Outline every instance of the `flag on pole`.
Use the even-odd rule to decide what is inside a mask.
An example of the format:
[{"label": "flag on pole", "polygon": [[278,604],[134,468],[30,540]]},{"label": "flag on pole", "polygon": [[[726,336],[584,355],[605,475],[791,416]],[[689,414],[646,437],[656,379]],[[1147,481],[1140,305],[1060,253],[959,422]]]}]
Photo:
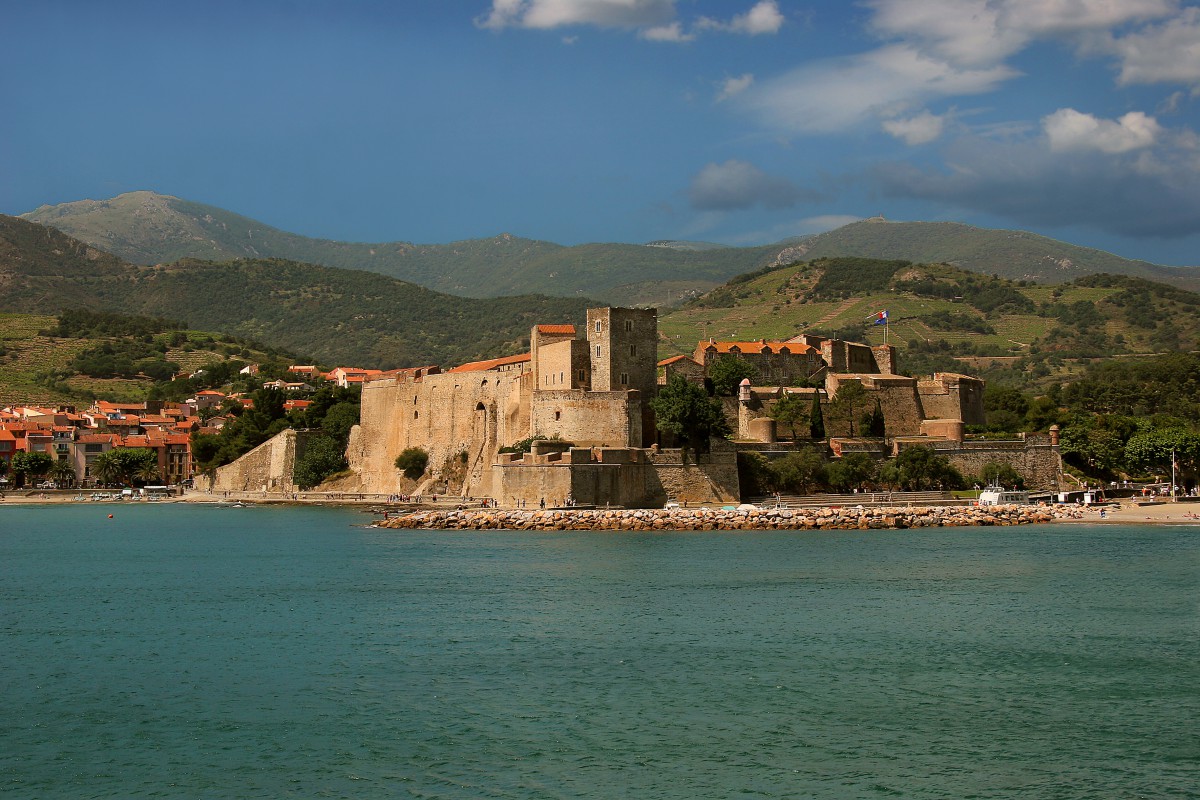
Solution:
[{"label": "flag on pole", "polygon": [[888,324],[888,312],[885,310],[878,312],[875,316],[875,324]]}]

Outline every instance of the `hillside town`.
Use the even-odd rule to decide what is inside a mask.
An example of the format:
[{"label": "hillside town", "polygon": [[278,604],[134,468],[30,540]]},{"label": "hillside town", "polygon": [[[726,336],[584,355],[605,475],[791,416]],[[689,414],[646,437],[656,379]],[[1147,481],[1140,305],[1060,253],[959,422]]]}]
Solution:
[{"label": "hillside town", "polygon": [[[95,469],[97,460],[103,465],[105,453],[123,450],[151,451],[153,458],[137,480],[139,484],[181,488],[191,487],[197,469],[192,452],[193,435],[218,434],[233,412],[254,407],[249,394],[206,389],[181,402],[155,402],[125,403],[97,400],[86,407],[15,405],[0,408],[0,487],[50,488],[97,488],[117,483],[120,476]],[[284,411],[302,411],[312,402],[309,398],[320,385],[359,388],[364,381],[396,372],[340,366],[323,372],[314,365],[291,365],[287,371],[293,380],[264,381],[261,387],[285,392]],[[247,365],[241,374],[252,376],[257,373],[256,365]]]}]

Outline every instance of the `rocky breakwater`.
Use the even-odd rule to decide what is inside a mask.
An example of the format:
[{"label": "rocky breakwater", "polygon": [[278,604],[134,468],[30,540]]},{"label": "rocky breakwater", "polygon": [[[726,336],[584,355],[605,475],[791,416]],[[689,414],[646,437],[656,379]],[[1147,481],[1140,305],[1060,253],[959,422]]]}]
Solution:
[{"label": "rocky breakwater", "polygon": [[1053,508],[1028,506],[959,507],[931,506],[895,508],[717,509],[591,510],[508,510],[488,509],[419,511],[379,521],[376,526],[398,529],[517,530],[572,531],[803,530],[843,530],[898,529],[955,526],[1006,526],[1052,522],[1061,517]]}]

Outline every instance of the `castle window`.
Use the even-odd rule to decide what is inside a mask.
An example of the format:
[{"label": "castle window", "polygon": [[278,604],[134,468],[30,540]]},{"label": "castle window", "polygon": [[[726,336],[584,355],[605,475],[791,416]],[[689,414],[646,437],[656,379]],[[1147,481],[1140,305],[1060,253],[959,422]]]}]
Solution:
[{"label": "castle window", "polygon": [[560,371],[558,381],[560,384],[565,382],[564,377],[564,373]]},{"label": "castle window", "polygon": [[595,352],[596,357],[599,358],[601,355],[601,345],[596,345]]},{"label": "castle window", "polygon": [[418,419],[419,417],[419,412],[415,410],[414,411],[413,419]]},{"label": "castle window", "polygon": [[621,385],[628,385],[629,381],[628,373],[620,373],[620,381]]},{"label": "castle window", "polygon": [[554,413],[554,417],[557,422],[561,419],[561,411],[555,411]]},{"label": "castle window", "polygon": [[630,356],[636,356],[637,352],[636,347],[636,345],[632,344],[630,344],[629,348],[629,352]]},{"label": "castle window", "polygon": [[595,332],[599,334],[602,330],[602,323],[599,319],[595,323]]},{"label": "castle window", "polygon": [[626,332],[631,332],[633,328],[632,320],[626,320],[624,326]]},{"label": "castle window", "polygon": [[578,372],[578,381],[581,383],[585,382],[586,376],[585,370],[581,369]]}]

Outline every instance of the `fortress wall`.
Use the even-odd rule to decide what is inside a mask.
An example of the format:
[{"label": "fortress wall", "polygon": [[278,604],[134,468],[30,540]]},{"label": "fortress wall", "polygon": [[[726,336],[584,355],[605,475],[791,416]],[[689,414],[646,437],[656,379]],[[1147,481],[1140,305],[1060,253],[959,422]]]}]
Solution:
[{"label": "fortress wall", "polygon": [[[468,452],[466,494],[485,495],[491,480],[491,465],[500,446],[511,444],[528,436],[528,404],[521,403],[533,381],[530,372],[488,372],[441,373],[416,380],[409,378],[369,382],[363,389],[361,429],[352,436],[348,457],[352,469],[360,474],[363,492],[399,492],[402,479],[394,465],[395,458],[408,447],[419,447],[429,454],[430,470],[437,470],[449,457]],[[450,486],[450,492],[457,492],[460,487]]]},{"label": "fortress wall", "polygon": [[689,450],[687,462],[683,460],[681,451],[673,449],[661,451],[650,456],[657,485],[661,487],[662,502],[669,498],[682,504],[686,502],[689,506],[736,503],[740,501],[740,487],[737,468],[736,449],[728,440],[713,439],[711,451],[697,457]]},{"label": "fortress wall", "polygon": [[1025,434],[1023,439],[1013,440],[932,441],[927,443],[911,441],[905,444],[930,446],[941,455],[947,456],[955,467],[967,477],[979,476],[988,463],[1002,463],[1011,465],[1025,480],[1027,487],[1038,488],[1057,486],[1062,470],[1061,456],[1057,448],[1051,446],[1049,437],[1041,434]]},{"label": "fortress wall", "polygon": [[532,433],[537,436],[556,437],[584,446],[626,447],[641,444],[641,406],[639,393],[622,391],[604,392],[586,392],[582,390],[539,391],[532,396]]},{"label": "fortress wall", "polygon": [[985,420],[983,405],[984,382],[978,379],[952,374],[936,373],[932,380],[918,381],[918,391],[928,418],[943,419],[960,419],[967,424],[984,424]]},{"label": "fortress wall", "polygon": [[[739,493],[735,449],[726,442],[714,443],[714,451],[697,459],[691,453],[685,462],[677,449],[657,453],[639,448],[603,450],[598,461],[585,450],[573,449],[571,458],[550,462],[536,461],[532,458],[496,464],[494,481],[501,504],[511,506],[521,504],[534,509],[544,499],[548,506],[562,506],[568,497],[582,505],[638,507],[661,507],[669,498],[692,505],[738,503]],[[576,458],[576,454],[589,457],[586,462]]]},{"label": "fortress wall", "polygon": [[918,395],[915,378],[890,378],[885,380],[873,381],[875,388],[868,387],[869,406],[863,412],[873,410],[874,399],[878,398],[885,418],[885,427],[887,436],[915,435],[920,433],[920,423],[927,413],[922,398]]},{"label": "fortress wall", "polygon": [[211,485],[212,491],[255,492],[270,492],[289,493],[298,490],[293,481],[295,459],[302,454],[306,438],[304,433],[289,429],[284,431],[227,465],[218,468]]}]

